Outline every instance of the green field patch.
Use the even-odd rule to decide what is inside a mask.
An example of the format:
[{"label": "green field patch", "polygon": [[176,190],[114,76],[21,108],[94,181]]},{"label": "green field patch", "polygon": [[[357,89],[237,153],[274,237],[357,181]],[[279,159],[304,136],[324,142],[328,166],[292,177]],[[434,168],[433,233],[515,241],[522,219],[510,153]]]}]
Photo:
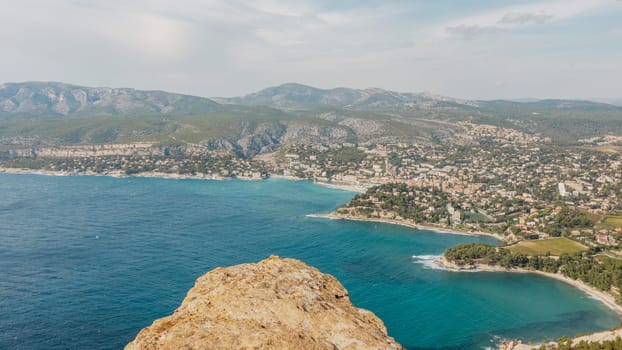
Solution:
[{"label": "green field patch", "polygon": [[522,241],[506,248],[516,253],[522,253],[528,255],[545,255],[549,253],[552,255],[558,256],[565,253],[570,254],[588,250],[587,247],[577,242],[564,237],[556,238],[528,241]]},{"label": "green field patch", "polygon": [[464,214],[464,218],[465,222],[490,222],[491,220],[485,215],[480,213],[466,212]]},{"label": "green field patch", "polygon": [[601,146],[592,148],[594,149],[601,152],[610,153],[622,153],[622,147],[618,146],[607,145],[605,146]]},{"label": "green field patch", "polygon": [[603,225],[613,228],[622,228],[622,216],[607,216],[603,221]]}]

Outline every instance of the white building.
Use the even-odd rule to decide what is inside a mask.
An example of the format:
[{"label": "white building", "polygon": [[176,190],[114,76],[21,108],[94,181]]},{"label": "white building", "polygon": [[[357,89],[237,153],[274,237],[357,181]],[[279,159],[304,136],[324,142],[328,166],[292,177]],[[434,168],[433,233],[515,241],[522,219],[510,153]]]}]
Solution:
[{"label": "white building", "polygon": [[563,182],[559,182],[561,183],[558,183],[558,187],[560,195],[560,196],[564,197],[568,195],[568,192],[566,191],[566,187],[564,183]]}]

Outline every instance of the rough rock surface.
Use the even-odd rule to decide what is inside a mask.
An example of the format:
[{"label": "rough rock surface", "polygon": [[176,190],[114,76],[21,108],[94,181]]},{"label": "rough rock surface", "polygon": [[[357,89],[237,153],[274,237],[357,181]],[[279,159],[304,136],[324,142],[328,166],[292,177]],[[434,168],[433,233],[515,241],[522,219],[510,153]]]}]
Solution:
[{"label": "rough rock surface", "polygon": [[126,350],[143,349],[349,349],[404,349],[393,338],[389,337],[382,321],[371,312],[354,307],[349,299],[347,290],[333,277],[294,259],[284,259],[273,256],[256,264],[245,264],[224,268],[217,268],[199,278],[178,309],[170,316],[157,320],[150,326],[140,331],[135,340],[126,346]]}]

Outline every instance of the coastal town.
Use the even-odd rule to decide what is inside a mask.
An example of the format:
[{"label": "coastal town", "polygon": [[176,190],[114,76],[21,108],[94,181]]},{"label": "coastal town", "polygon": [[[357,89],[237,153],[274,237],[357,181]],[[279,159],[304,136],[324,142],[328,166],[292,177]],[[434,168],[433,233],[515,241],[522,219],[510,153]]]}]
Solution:
[{"label": "coastal town", "polygon": [[613,251],[622,243],[622,173],[621,140],[611,138],[586,140],[576,146],[563,146],[551,143],[548,139],[504,128],[484,125],[470,125],[466,143],[378,144],[309,144],[284,146],[278,151],[247,158],[223,151],[211,151],[189,145],[173,147],[153,144],[64,146],[0,152],[0,167],[6,171],[32,171],[68,174],[101,174],[117,176],[154,176],[183,178],[263,180],[271,176],[311,180],[318,184],[361,192],[334,214],[339,217],[391,220],[404,224],[423,225],[469,233],[482,233],[494,235],[509,242],[557,237],[569,237],[584,244]]},{"label": "coastal town", "polygon": [[0,161],[1,166],[8,172],[21,170],[52,174],[73,175],[81,174],[88,175],[133,176],[146,176],[180,178],[194,178],[218,180],[229,179],[260,180],[268,177],[268,171],[262,163],[221,152],[205,152],[200,154],[184,155],[149,154],[138,155],[134,154],[110,155],[95,155],[75,157],[13,157]]},{"label": "coastal town", "polygon": [[353,218],[393,220],[403,223],[426,225],[468,232],[479,232],[495,234],[511,241],[566,236],[582,241],[591,246],[614,247],[620,244],[622,229],[619,213],[622,209],[622,161],[616,148],[603,149],[598,147],[564,147],[550,144],[545,140],[518,133],[506,133],[502,128],[480,130],[474,139],[478,142],[468,145],[420,145],[390,144],[386,145],[296,146],[283,150],[276,156],[272,171],[288,176],[312,179],[320,184],[340,185],[365,191],[337,211],[336,216]]}]

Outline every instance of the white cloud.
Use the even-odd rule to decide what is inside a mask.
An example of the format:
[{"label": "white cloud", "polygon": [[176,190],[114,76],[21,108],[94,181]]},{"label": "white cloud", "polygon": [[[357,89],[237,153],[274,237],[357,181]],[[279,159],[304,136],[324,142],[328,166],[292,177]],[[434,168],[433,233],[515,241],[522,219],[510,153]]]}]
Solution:
[{"label": "white cloud", "polygon": [[554,1],[536,3],[510,6],[462,18],[445,23],[435,29],[436,33],[439,37],[454,35],[469,38],[476,35],[494,33],[518,28],[530,25],[544,24],[546,22],[560,21],[591,12],[605,9],[612,4],[610,0],[560,0]]},{"label": "white cloud", "polygon": [[270,0],[260,0],[251,3],[250,7],[254,9],[255,11],[271,15],[286,17],[302,17],[306,13],[310,11],[309,7],[304,4],[305,3],[291,1],[287,2],[278,1]]},{"label": "white cloud", "polygon": [[256,36],[261,39],[267,43],[272,45],[283,46],[287,46],[300,45],[304,43],[304,40],[296,33],[266,28],[258,28],[255,32]]},{"label": "white cloud", "polygon": [[168,18],[161,17],[149,14],[132,14],[116,16],[107,21],[98,24],[97,29],[101,36],[108,39],[112,44],[137,55],[144,55],[156,60],[169,60],[182,59],[191,53],[191,48],[190,41],[193,35],[190,26],[184,22]]},{"label": "white cloud", "polygon": [[498,22],[500,24],[523,24],[534,23],[541,24],[551,19],[555,16],[542,12],[538,13],[520,12],[511,12],[504,15]]},{"label": "white cloud", "polygon": [[[620,64],[611,58],[619,56],[621,50],[610,43],[620,35],[609,27],[589,38],[557,32],[544,37],[514,29],[540,26],[592,13],[598,16],[622,3],[611,0],[553,0],[468,12],[449,9],[422,0],[415,2],[392,1],[339,4],[325,0],[148,0],[22,0],[18,1],[0,0],[0,40],[3,44],[3,53],[0,57],[0,76],[4,81],[53,80],[89,85],[128,86],[139,88],[168,90],[207,96],[239,95],[271,85],[293,81],[324,87],[347,86],[364,88],[374,86],[405,91],[429,90],[461,97],[489,97],[520,96],[545,94],[556,86],[559,94],[595,87],[587,93],[591,96],[614,89],[610,72],[619,72]],[[588,57],[592,64],[576,64],[571,75],[568,68],[561,73],[560,62],[585,62]],[[593,82],[600,79],[602,84],[569,84],[570,78]],[[484,37],[485,40],[451,40],[456,37]],[[540,84],[531,84],[526,77],[534,77]],[[517,75],[516,84],[509,84],[513,76],[507,72]],[[598,53],[605,49],[611,50],[612,55]]]}]

